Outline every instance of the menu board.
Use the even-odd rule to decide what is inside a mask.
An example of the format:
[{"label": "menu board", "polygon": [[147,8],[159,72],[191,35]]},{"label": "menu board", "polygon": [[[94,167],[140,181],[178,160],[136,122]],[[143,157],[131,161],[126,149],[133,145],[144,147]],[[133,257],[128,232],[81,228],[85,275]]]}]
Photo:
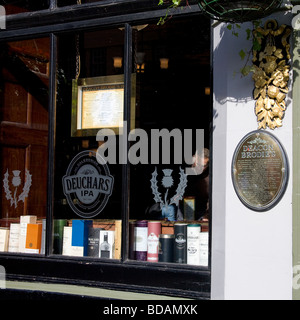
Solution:
[{"label": "menu board", "polygon": [[232,163],[232,177],[235,190],[242,203],[249,208],[256,211],[265,211],[269,210],[279,202],[285,191],[287,185],[289,172],[287,156],[282,146],[277,138],[273,135],[267,132],[259,131],[255,131],[250,133],[241,140],[235,151]]},{"label": "menu board", "polygon": [[88,78],[73,79],[72,84],[72,102],[71,125],[71,137],[89,137],[96,136],[100,129],[110,129],[106,132],[112,132],[117,135],[123,132],[124,126],[124,121],[130,124],[130,130],[135,128],[136,91],[136,74],[131,74],[130,94],[130,104],[125,105],[125,90],[124,75],[116,75]]},{"label": "menu board", "polygon": [[81,114],[79,114],[79,119],[77,129],[85,129],[108,128],[112,128],[123,127],[124,111],[124,84],[118,85],[107,85],[83,87],[82,90],[82,101]]}]

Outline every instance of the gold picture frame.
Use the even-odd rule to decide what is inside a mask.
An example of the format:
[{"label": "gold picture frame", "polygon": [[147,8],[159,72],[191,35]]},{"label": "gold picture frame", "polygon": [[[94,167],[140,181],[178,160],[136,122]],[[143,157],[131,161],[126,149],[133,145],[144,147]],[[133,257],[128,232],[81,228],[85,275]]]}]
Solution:
[{"label": "gold picture frame", "polygon": [[[72,81],[72,105],[71,128],[71,137],[83,137],[96,136],[98,131],[101,129],[111,129],[115,134],[119,134],[123,127],[124,115],[124,75],[118,75],[114,76],[109,76],[89,78],[83,78]],[[136,90],[136,74],[132,74],[131,97],[131,117],[130,121],[132,130],[135,126],[135,112]]]},{"label": "gold picture frame", "polygon": [[195,220],[195,197],[191,196],[187,197],[184,197],[184,203],[183,201],[184,209],[184,220],[188,221],[192,221]]}]

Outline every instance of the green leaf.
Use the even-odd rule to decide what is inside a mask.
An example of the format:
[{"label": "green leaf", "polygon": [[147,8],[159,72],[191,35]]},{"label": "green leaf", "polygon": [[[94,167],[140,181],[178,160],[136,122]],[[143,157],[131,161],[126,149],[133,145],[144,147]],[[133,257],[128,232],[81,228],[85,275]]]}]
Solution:
[{"label": "green leaf", "polygon": [[256,38],[263,38],[263,35],[259,32],[257,30],[255,34]]},{"label": "green leaf", "polygon": [[232,25],[230,23],[227,27],[227,29],[231,31],[232,29]]},{"label": "green leaf", "polygon": [[255,69],[253,65],[248,65],[244,67],[240,70],[243,76],[246,76],[250,74],[250,73],[255,71]]},{"label": "green leaf", "polygon": [[250,30],[252,29],[248,29],[246,30],[247,36],[247,40],[249,40],[251,36],[252,31]]},{"label": "green leaf", "polygon": [[253,23],[255,29],[259,27],[261,23],[261,20],[254,20]]},{"label": "green leaf", "polygon": [[242,60],[244,60],[246,56],[246,54],[244,50],[242,50],[239,52],[239,56],[240,56]]},{"label": "green leaf", "polygon": [[182,0],[172,0],[173,3],[175,7],[178,7],[180,5],[181,1]]},{"label": "green leaf", "polygon": [[260,51],[261,49],[261,43],[256,39],[254,39],[253,42],[253,50],[256,51]]}]

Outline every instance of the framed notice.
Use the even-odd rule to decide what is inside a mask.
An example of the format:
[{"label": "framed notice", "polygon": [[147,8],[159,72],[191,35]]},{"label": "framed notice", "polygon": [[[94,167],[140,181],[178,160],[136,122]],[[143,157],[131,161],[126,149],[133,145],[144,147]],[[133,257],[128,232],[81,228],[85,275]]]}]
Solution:
[{"label": "framed notice", "polygon": [[[115,134],[119,134],[123,127],[124,115],[124,75],[119,75],[115,76],[110,76],[90,78],[84,78],[72,81],[72,113],[71,136],[75,137],[90,136],[96,136],[99,129],[111,129]],[[136,77],[134,73],[132,76],[131,109],[131,130],[134,126],[135,116],[135,91]]]},{"label": "framed notice", "polygon": [[184,197],[183,208],[184,206],[184,220],[186,220],[190,221],[195,220],[195,197]]},{"label": "framed notice", "polygon": [[253,131],[247,135],[241,140],[236,149],[233,157],[232,166],[232,178],[234,187],[238,197],[245,206],[255,211],[261,212],[269,210],[275,206],[281,199],[286,189],[289,175],[289,168],[287,156],[285,151],[279,140],[272,134],[265,131]]}]

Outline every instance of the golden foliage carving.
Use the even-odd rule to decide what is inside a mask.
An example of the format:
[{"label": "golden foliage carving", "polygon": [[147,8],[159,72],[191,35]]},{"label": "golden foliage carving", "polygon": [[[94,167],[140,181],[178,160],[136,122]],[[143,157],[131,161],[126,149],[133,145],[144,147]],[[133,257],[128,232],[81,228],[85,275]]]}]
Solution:
[{"label": "golden foliage carving", "polygon": [[259,125],[258,129],[269,127],[271,130],[282,126],[282,122],[286,108],[285,98],[288,92],[288,87],[290,67],[289,63],[290,59],[290,47],[288,40],[291,33],[291,27],[282,24],[278,29],[278,23],[274,20],[270,20],[265,24],[264,28],[260,27],[256,28],[253,32],[253,36],[262,49],[253,51],[253,78],[255,85],[253,96],[256,101],[255,112]]}]

